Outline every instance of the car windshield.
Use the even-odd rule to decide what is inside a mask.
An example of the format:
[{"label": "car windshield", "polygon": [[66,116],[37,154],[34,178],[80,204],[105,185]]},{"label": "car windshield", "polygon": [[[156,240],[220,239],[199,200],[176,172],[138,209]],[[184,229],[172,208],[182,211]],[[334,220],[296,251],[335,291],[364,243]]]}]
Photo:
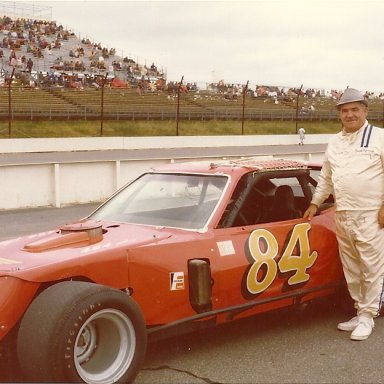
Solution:
[{"label": "car windshield", "polygon": [[222,197],[228,178],[224,176],[193,174],[163,174],[149,173],[141,176],[114,196],[90,216],[95,220],[115,221],[128,223],[180,228],[191,229],[201,229],[205,227],[215,208]]}]

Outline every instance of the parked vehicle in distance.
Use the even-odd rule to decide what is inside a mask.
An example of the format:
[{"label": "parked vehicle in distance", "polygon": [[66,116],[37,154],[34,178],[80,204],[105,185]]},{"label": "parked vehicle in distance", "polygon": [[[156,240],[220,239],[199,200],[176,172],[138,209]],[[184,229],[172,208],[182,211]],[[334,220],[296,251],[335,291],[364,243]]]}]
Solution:
[{"label": "parked vehicle in distance", "polygon": [[27,381],[49,381],[99,383],[132,382],[139,371],[145,355],[148,336],[202,328],[305,302],[334,293],[345,284],[338,253],[331,196],[310,222],[301,217],[310,202],[316,183],[310,172],[320,169],[319,165],[290,160],[255,157],[240,160],[169,164],[144,173],[121,189],[88,217],[54,230],[0,242],[0,340],[16,338],[18,360]]}]

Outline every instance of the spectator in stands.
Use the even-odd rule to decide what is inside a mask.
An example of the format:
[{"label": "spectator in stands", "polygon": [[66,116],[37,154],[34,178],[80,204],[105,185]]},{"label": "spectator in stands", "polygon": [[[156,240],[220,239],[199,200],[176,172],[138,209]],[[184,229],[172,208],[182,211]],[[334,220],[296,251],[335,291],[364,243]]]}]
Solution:
[{"label": "spectator in stands", "polygon": [[31,77],[29,83],[30,88],[32,89],[36,88],[36,83],[35,79]]},{"label": "spectator in stands", "polygon": [[150,68],[151,71],[153,76],[156,76],[157,74],[157,68],[155,64],[153,62]]},{"label": "spectator in stands", "polygon": [[97,67],[100,69],[105,69],[105,61],[103,56],[101,54],[98,59]]},{"label": "spectator in stands", "polygon": [[9,58],[9,62],[12,67],[16,67],[17,63],[17,59],[16,54],[14,50],[12,50]]},{"label": "spectator in stands", "polygon": [[140,76],[140,68],[138,64],[139,63],[136,63],[133,69],[133,72],[135,76]]},{"label": "spectator in stands", "polygon": [[142,80],[140,80],[137,85],[137,89],[136,89],[139,96],[143,96],[144,85],[144,81]]},{"label": "spectator in stands", "polygon": [[27,70],[29,72],[31,72],[33,67],[33,62],[31,58],[29,58],[26,64]]}]

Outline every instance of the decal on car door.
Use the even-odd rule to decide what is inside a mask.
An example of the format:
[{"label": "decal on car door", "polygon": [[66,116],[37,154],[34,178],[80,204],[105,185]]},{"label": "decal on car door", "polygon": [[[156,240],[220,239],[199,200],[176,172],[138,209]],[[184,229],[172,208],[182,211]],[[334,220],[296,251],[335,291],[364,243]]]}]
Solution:
[{"label": "decal on car door", "polygon": [[170,275],[170,290],[172,291],[179,290],[183,290],[185,289],[184,276],[184,272],[171,272]]},{"label": "decal on car door", "polygon": [[226,240],[228,241],[223,241],[217,242],[217,244],[220,256],[224,256],[235,255],[235,251],[233,243],[231,240]]}]

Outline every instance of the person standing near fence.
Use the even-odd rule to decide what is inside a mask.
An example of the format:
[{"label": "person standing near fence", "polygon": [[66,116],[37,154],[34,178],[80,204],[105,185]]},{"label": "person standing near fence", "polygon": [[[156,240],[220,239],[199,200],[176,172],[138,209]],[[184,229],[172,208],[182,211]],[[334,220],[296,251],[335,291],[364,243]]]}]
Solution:
[{"label": "person standing near fence", "polygon": [[302,127],[298,129],[299,141],[299,145],[304,145],[305,136],[305,132],[306,133],[304,128]]},{"label": "person standing near fence", "polygon": [[342,131],[332,137],[328,145],[319,181],[311,202],[303,217],[310,220],[316,213],[320,205],[331,193],[335,197],[335,208],[336,234],[339,246],[339,252],[349,292],[355,304],[356,314],[351,320],[337,324],[340,331],[351,331],[351,340],[364,340],[369,337],[374,327],[374,318],[378,316],[382,305],[384,280],[384,130],[370,125],[366,119],[368,114],[368,104],[362,93],[355,89],[347,88],[337,103],[337,107],[343,127]]}]

